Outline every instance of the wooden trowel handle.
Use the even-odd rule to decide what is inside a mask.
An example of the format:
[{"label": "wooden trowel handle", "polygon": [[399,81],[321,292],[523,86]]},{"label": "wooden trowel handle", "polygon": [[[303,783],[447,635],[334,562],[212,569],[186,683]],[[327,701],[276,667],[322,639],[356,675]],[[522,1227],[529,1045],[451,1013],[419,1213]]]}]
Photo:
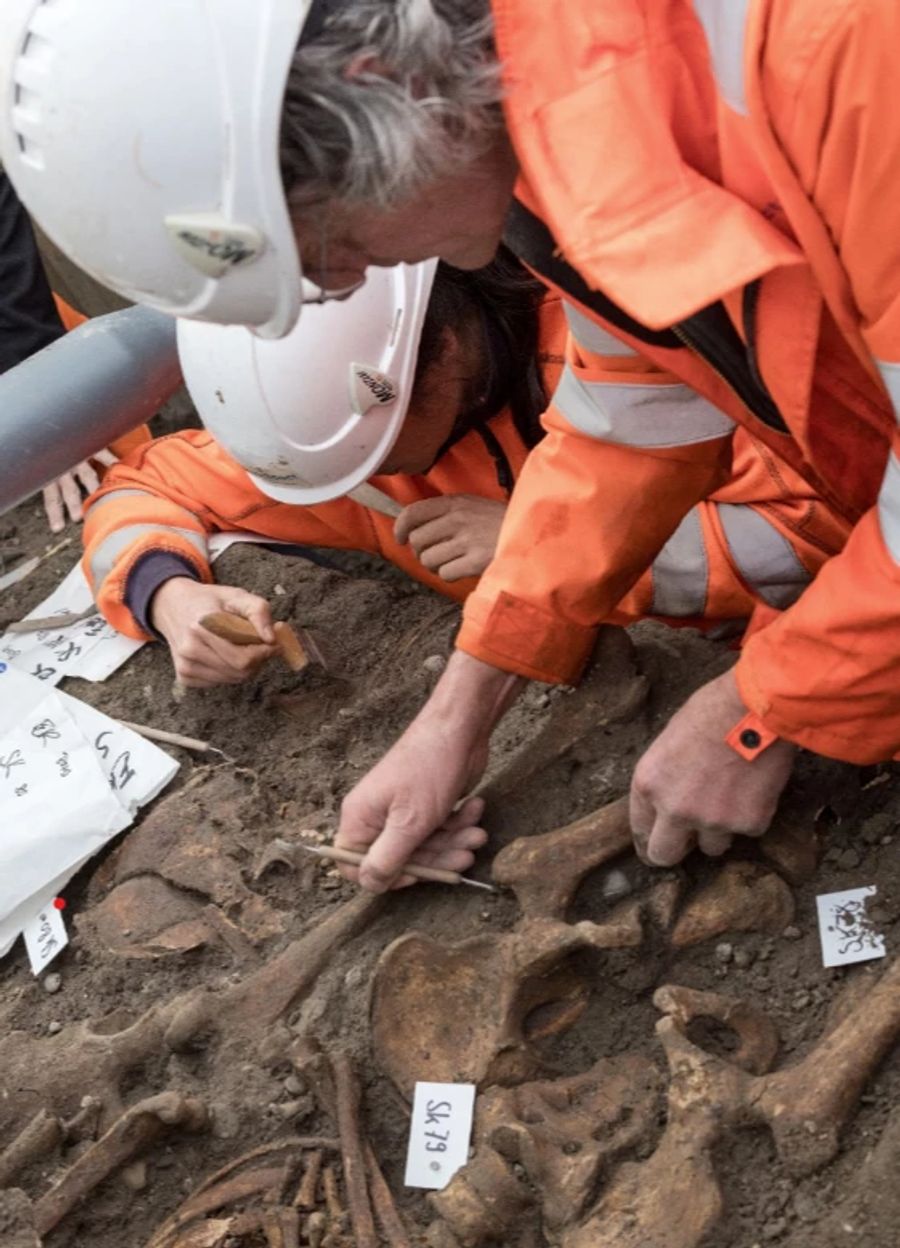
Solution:
[{"label": "wooden trowel handle", "polygon": [[[244,646],[265,644],[253,625],[243,617],[227,612],[216,612],[204,616],[200,622],[205,629],[214,635],[235,645]],[[274,626],[277,647],[285,663],[295,672],[303,670],[308,664],[308,657],[298,637],[289,624],[277,621]]]}]

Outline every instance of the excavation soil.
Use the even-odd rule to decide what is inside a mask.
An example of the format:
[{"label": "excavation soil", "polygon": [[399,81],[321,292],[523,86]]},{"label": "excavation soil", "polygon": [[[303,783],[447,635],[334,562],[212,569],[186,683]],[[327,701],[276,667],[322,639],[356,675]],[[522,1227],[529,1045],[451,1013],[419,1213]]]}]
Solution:
[{"label": "excavation soil", "polygon": [[[228,755],[225,761],[174,750],[180,775],[142,820],[172,837],[215,831],[215,851],[246,892],[224,912],[251,942],[247,958],[267,957],[333,912],[354,891],[328,866],[271,864],[257,879],[257,869],[273,837],[295,838],[303,828],[332,833],[342,797],[388,747],[428,694],[452,645],[459,614],[452,605],[365,558],[320,552],[330,565],[242,546],[227,553],[217,566],[217,577],[268,597],[278,616],[311,628],[327,650],[331,671],[313,667],[298,677],[273,664],[250,686],[174,697],[170,660],[162,645],[148,645],[105,684],[67,681],[66,690],[113,716],[206,739]],[[797,919],[785,935],[732,934],[676,954],[665,945],[596,956],[584,964],[593,988],[591,1005],[576,1026],[547,1050],[547,1062],[566,1075],[585,1069],[599,1057],[634,1049],[665,1067],[654,1033],[653,988],[666,982],[744,995],[767,1011],[780,1029],[782,1066],[806,1053],[823,1031],[831,1002],[877,975],[880,964],[823,971],[815,923],[815,894],[860,885],[879,885],[879,921],[892,953],[900,936],[900,788],[895,767],[856,769],[805,756],[784,804],[781,824],[819,828],[823,857],[814,879],[794,887]],[[895,1177],[900,1155],[900,1051],[893,1051],[869,1084],[832,1165],[797,1184],[782,1171],[767,1131],[736,1132],[716,1157],[727,1213],[703,1248],[745,1248],[772,1243],[801,1248],[861,1243],[870,1248],[895,1248],[900,1234],[900,1198]],[[335,1131],[313,1101],[285,1084],[290,1071],[265,1059],[265,1045],[253,1046],[211,1085],[202,1049],[173,1056],[165,1052],[128,1076],[125,1103],[171,1088],[197,1095],[214,1108],[214,1129],[198,1137],[171,1137],[148,1153],[145,1186],[114,1176],[48,1238],[49,1248],[139,1248],[200,1180],[230,1159],[286,1132]],[[631,631],[632,648],[615,643],[596,692],[596,728],[548,764],[521,768],[513,786],[485,817],[493,839],[476,872],[488,879],[491,853],[511,840],[553,829],[624,793],[638,753],[694,688],[732,663],[735,653],[690,631],[645,624]],[[376,960],[392,939],[417,928],[446,943],[512,926],[517,916],[513,898],[438,886],[421,886],[395,895],[368,930],[338,952],[312,993],[284,1017],[288,1028],[350,1050],[363,1077],[365,1124],[393,1192],[416,1235],[435,1215],[422,1195],[402,1186],[409,1109],[379,1069],[369,1035],[369,989]],[[63,986],[52,996],[31,975],[21,945],[0,966],[0,1086],[4,1038],[16,1029],[43,1038],[79,1020],[110,1019],[111,1030],[191,986],[217,987],[245,973],[240,943],[219,941],[189,952],[143,959],[112,952],[91,914],[110,890],[122,854],[140,850],[141,821],[67,888],[73,943],[56,964]],[[572,693],[533,686],[507,719],[497,740],[490,773],[497,781]],[[0,621],[24,617],[57,584],[77,556],[78,535],[70,548],[51,559],[20,586],[0,595]],[[0,538],[17,538],[29,555],[49,545],[45,525],[33,502],[0,522]],[[85,1145],[77,1145],[30,1168],[20,1182],[37,1199]],[[620,701],[638,672],[649,679],[649,699],[625,718],[609,723],[604,710]],[[612,904],[592,877],[577,897],[574,917],[599,919]],[[628,854],[619,863],[632,891],[645,888],[652,874]],[[692,890],[709,878],[713,867],[695,856],[683,869]],[[728,1037],[711,1028],[701,1042],[727,1052]],[[185,890],[186,903],[208,905],[212,893]],[[54,1111],[74,1113],[84,1089]],[[29,1090],[36,1111],[43,1103],[37,1087]],[[728,960],[717,947],[724,940],[733,948]]]}]

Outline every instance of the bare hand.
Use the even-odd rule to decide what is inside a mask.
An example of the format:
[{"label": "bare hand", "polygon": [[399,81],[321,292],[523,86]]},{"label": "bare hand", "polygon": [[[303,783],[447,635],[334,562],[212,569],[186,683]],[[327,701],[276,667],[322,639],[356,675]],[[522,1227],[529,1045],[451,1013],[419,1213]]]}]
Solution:
[{"label": "bare hand", "polygon": [[638,854],[653,865],[670,866],[680,861],[696,845],[707,855],[718,856],[726,852],[736,834],[759,838],[767,830],[792,769],[797,747],[778,739],[752,761],[745,760],[727,745],[723,738],[746,713],[731,671],[702,687],[681,708],[641,758],[634,773],[631,791],[631,824]]},{"label": "bare hand", "polygon": [[504,503],[472,495],[460,494],[421,500],[406,507],[395,522],[395,538],[402,544],[409,543],[423,566],[449,582],[481,574],[493,559],[506,508]]},{"label": "bare hand", "polygon": [[[251,678],[265,662],[277,653],[270,608],[266,600],[239,588],[204,584],[185,577],[175,577],[165,582],[153,596],[150,612],[151,623],[166,639],[170,648],[177,680],[186,687],[207,688],[224,684],[239,684]],[[215,636],[202,627],[200,620],[206,615],[221,611],[233,613],[247,619],[268,644],[241,647]]]},{"label": "bare hand", "polygon": [[[87,496],[99,487],[100,479],[91,462],[87,460],[82,462],[43,489],[43,504],[51,532],[58,533],[64,529],[66,523],[65,512],[67,508],[71,522],[81,522],[83,518],[82,489]],[[102,449],[90,458],[107,467],[117,462],[117,458],[109,449]]]},{"label": "bare hand", "polygon": [[427,705],[394,746],[344,800],[336,845],[367,854],[360,868],[341,867],[343,873],[376,893],[413,881],[402,875],[403,866],[410,860],[450,870],[464,871],[473,863],[473,851],[485,843],[486,833],[477,825],[484,805],[479,798],[470,798],[455,812],[457,802],[477,781],[486,766],[490,733],[521,681],[459,652],[455,653]]}]

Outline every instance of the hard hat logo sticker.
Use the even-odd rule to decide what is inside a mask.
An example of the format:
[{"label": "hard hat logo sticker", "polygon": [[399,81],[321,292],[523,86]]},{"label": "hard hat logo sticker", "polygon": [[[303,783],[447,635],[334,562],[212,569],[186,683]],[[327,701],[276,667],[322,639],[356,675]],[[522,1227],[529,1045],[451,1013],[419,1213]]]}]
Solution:
[{"label": "hard hat logo sticker", "polygon": [[395,401],[398,396],[397,384],[387,375],[377,370],[364,365],[353,363],[350,367],[350,397],[352,410],[358,415],[365,415],[373,406],[384,406]]},{"label": "hard hat logo sticker", "polygon": [[171,214],[165,218],[165,225],[174,244],[184,259],[205,276],[217,279],[234,269],[254,262],[265,251],[266,237],[253,226],[225,220],[216,214],[186,214]]}]

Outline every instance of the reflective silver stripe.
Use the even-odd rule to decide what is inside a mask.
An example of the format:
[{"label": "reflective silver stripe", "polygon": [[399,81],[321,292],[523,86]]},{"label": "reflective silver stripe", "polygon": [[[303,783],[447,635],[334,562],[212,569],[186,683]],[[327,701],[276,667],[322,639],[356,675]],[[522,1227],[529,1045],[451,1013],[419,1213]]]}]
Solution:
[{"label": "reflective silver stripe", "polygon": [[657,448],[677,447],[711,440],[733,433],[734,425],[730,418],[685,384],[655,385],[623,383],[582,382],[567,365],[554,395],[554,403],[565,419],[582,432],[597,439],[634,447]]},{"label": "reflective silver stripe", "polygon": [[92,503],[89,510],[92,514],[111,501],[117,501],[128,496],[133,496],[158,500],[159,496],[151,492],[138,489],[126,489],[125,488],[112,491],[102,496]]},{"label": "reflective silver stripe", "polygon": [[790,542],[763,514],[746,505],[717,504],[718,513],[732,557],[745,583],[768,604],[774,607],[784,607],[796,600],[812,578],[799,559]]},{"label": "reflective silver stripe", "polygon": [[900,462],[892,451],[889,457],[878,501],[878,511],[882,535],[894,562],[900,565]]},{"label": "reflective silver stripe", "polygon": [[117,559],[128,546],[147,534],[163,535],[167,533],[179,536],[187,540],[195,547],[202,559],[207,560],[207,543],[204,535],[181,528],[156,524],[135,524],[115,531],[102,541],[93,555],[90,562],[91,583],[98,588],[112,570]]},{"label": "reflective silver stripe", "polygon": [[705,32],[720,95],[733,110],[743,115],[749,112],[746,96],[744,58],[746,21],[751,0],[693,0],[695,10]]},{"label": "reflective silver stripe", "polygon": [[620,357],[637,356],[636,352],[572,305],[565,302],[565,312],[570,331],[578,345],[586,351],[594,354]]},{"label": "reflective silver stripe", "polygon": [[708,562],[700,518],[699,509],[695,507],[683,520],[657,557],[652,566],[653,594],[651,612],[658,615],[679,616],[702,616],[705,611],[709,577]]},{"label": "reflective silver stripe", "polygon": [[876,360],[881,375],[892,402],[896,418],[900,423],[900,363],[893,363]]}]

